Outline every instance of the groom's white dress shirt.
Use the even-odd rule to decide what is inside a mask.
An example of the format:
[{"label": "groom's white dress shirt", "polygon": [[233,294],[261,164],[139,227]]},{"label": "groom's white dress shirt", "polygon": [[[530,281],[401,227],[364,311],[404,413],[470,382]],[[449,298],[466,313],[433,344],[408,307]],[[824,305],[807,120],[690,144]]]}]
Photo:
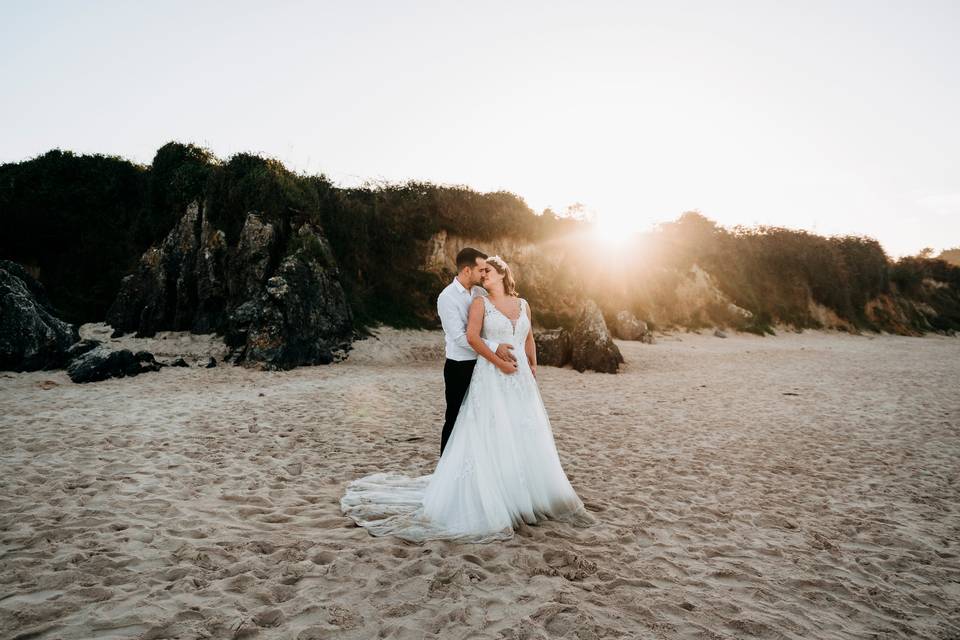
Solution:
[{"label": "groom's white dress shirt", "polygon": [[[453,281],[441,292],[437,300],[437,309],[445,335],[445,346],[446,358],[459,361],[476,360],[479,354],[468,344],[466,333],[469,307],[474,298],[487,295],[486,290],[479,286],[474,286],[468,291],[455,276]],[[495,353],[499,343],[484,339],[484,343]]]}]

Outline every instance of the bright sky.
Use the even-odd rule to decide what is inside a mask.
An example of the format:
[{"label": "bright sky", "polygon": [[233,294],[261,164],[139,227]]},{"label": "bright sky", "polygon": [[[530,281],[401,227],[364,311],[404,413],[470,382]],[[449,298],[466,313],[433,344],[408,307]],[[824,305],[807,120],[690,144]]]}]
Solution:
[{"label": "bright sky", "polygon": [[751,2],[238,2],[3,2],[0,6],[0,162],[24,160],[54,148],[113,154],[144,163],[169,139],[201,144],[223,158],[240,151],[262,152],[301,172],[325,173],[338,184],[415,179],[515,192],[537,211],[581,202],[613,227],[644,229],[694,208],[723,225],[764,224],[875,236],[893,256],[960,245],[960,2],[803,1],[791,2]]}]

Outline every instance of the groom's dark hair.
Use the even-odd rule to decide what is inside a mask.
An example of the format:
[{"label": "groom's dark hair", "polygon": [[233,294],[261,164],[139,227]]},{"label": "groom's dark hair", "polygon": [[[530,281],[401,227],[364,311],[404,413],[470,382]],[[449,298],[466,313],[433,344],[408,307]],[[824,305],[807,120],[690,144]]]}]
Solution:
[{"label": "groom's dark hair", "polygon": [[474,267],[478,258],[486,259],[488,256],[474,248],[466,247],[459,252],[456,257],[456,265],[458,274],[464,267]]}]

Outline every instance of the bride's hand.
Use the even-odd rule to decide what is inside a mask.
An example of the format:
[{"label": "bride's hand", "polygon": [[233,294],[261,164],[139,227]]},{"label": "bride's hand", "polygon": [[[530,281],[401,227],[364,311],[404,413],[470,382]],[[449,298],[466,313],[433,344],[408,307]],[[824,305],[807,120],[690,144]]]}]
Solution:
[{"label": "bride's hand", "polygon": [[518,368],[517,363],[513,361],[505,360],[501,358],[497,365],[497,366],[503,373],[508,374],[512,374],[517,372]]}]

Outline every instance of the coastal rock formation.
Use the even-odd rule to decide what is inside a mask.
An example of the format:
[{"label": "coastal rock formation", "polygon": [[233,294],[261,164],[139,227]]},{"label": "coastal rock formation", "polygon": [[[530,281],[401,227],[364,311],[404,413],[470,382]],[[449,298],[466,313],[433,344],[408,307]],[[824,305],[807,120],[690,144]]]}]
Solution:
[{"label": "coastal rock formation", "polygon": [[[189,330],[199,334],[218,330],[222,326],[226,307],[230,304],[227,281],[232,266],[225,235],[212,227],[197,202],[192,202],[159,246],[148,249],[142,256],[136,272],[124,277],[117,297],[107,313],[107,321],[120,333],[136,332],[137,337],[153,336],[159,330]],[[272,248],[268,245],[257,250],[269,252]],[[255,214],[250,214],[247,220],[256,219]],[[238,268],[241,277],[248,275]]]},{"label": "coastal rock formation", "polygon": [[62,367],[67,360],[67,351],[71,345],[79,340],[79,334],[74,326],[59,319],[41,284],[31,277],[21,265],[7,260],[0,260],[0,370],[29,371]]},{"label": "coastal rock formation", "polygon": [[617,373],[620,364],[624,362],[623,356],[611,337],[599,307],[592,300],[588,300],[583,306],[577,322],[572,331],[558,329],[535,332],[534,336],[537,347],[537,363],[543,365],[560,367],[570,364],[578,371],[590,370],[607,373]]},{"label": "coastal rock formation", "polygon": [[577,322],[570,336],[571,345],[571,365],[578,371],[590,370],[607,373],[616,373],[620,364],[624,362],[624,358],[612,339],[608,330],[601,311],[595,302],[591,300],[586,300]]},{"label": "coastal rock formation", "polygon": [[135,354],[127,349],[114,350],[107,346],[100,345],[72,360],[67,368],[67,374],[74,383],[83,383],[99,381],[114,377],[134,376],[147,371],[157,371],[162,367],[149,352],[141,351]]},{"label": "coastal rock formation", "polygon": [[613,327],[613,334],[618,338],[623,340],[640,341],[645,343],[652,344],[653,340],[653,336],[646,322],[637,319],[635,315],[625,309],[617,313]]},{"label": "coastal rock formation", "polygon": [[695,263],[679,282],[675,290],[675,301],[671,307],[670,324],[677,324],[685,326],[710,326],[717,325],[738,328],[746,326],[753,317],[753,313],[733,303],[721,289],[713,276]]},{"label": "coastal rock formation", "polygon": [[264,288],[255,298],[243,303],[230,314],[225,342],[235,350],[234,361],[253,360],[271,368],[288,368],[305,364],[327,364],[341,358],[349,348],[352,331],[351,313],[342,290],[330,265],[331,255],[314,230],[305,226],[298,231],[300,237],[309,238],[308,243],[283,260],[273,276],[268,279]]},{"label": "coastal rock formation", "polygon": [[555,329],[535,332],[535,340],[538,365],[561,367],[569,363],[572,351],[569,332],[562,329]]},{"label": "coastal rock formation", "polygon": [[333,254],[321,230],[308,222],[292,228],[263,220],[256,212],[248,213],[234,245],[206,214],[204,208],[194,201],[160,245],[145,252],[135,273],[124,278],[119,294],[108,312],[107,320],[119,334],[135,331],[138,337],[151,336],[161,330],[187,330],[197,333],[224,333],[234,363],[258,364],[270,368],[288,368],[300,365],[334,362],[348,347],[353,333],[353,318],[340,282]]}]

